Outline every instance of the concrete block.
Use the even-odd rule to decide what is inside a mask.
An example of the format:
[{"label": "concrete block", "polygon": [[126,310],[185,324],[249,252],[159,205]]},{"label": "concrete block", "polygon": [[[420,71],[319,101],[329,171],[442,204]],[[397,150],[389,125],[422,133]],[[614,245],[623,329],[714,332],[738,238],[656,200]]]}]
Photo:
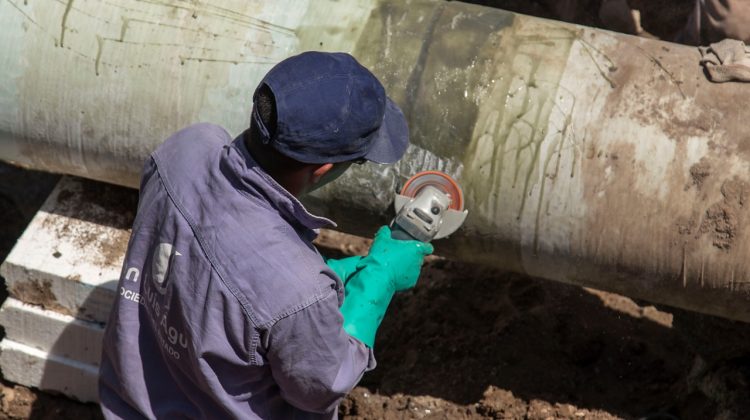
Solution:
[{"label": "concrete block", "polygon": [[27,304],[9,297],[0,308],[0,324],[4,327],[7,339],[41,350],[45,352],[91,365],[98,366],[100,359],[104,329],[102,324],[81,320],[36,306]]},{"label": "concrete block", "polygon": [[23,385],[46,391],[59,392],[67,396],[83,402],[98,402],[97,386],[98,368],[92,365],[79,362],[66,358],[49,354],[40,350],[4,338],[0,343],[0,368],[4,379]]},{"label": "concrete block", "polygon": [[10,296],[20,301],[40,306],[49,310],[91,321],[106,322],[112,303],[116,296],[116,286],[130,234],[129,229],[133,220],[137,204],[137,191],[73,177],[63,177],[34,218],[0,268],[0,275],[5,277]]}]

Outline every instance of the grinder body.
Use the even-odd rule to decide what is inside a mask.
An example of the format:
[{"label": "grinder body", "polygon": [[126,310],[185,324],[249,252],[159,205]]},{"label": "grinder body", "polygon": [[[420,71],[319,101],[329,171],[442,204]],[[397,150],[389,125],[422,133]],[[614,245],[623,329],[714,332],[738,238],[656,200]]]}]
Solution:
[{"label": "grinder body", "polygon": [[425,242],[446,237],[457,230],[464,223],[469,211],[463,209],[463,198],[461,189],[455,181],[444,173],[435,171],[427,171],[416,174],[405,183],[400,194],[397,194],[394,204],[396,215],[391,224],[392,235],[393,239],[410,240],[416,240]]}]

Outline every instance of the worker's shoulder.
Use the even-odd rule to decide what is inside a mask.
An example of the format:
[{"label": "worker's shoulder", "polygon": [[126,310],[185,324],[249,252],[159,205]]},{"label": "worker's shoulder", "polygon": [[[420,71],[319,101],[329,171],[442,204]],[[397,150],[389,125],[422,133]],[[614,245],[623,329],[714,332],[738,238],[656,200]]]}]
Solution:
[{"label": "worker's shoulder", "polygon": [[199,139],[208,142],[213,141],[217,141],[221,143],[225,143],[232,138],[227,131],[222,127],[215,124],[204,122],[200,122],[187,126],[173,134],[170,138],[185,139]]},{"label": "worker's shoulder", "polygon": [[232,140],[226,130],[219,126],[207,123],[199,123],[187,127],[174,133],[158,147],[151,155],[153,161],[161,177],[174,187],[178,184],[184,188],[189,184],[188,190],[194,189],[194,184],[207,175],[217,164],[223,150]]},{"label": "worker's shoulder", "polygon": [[209,123],[197,123],[186,127],[170,135],[154,152],[155,156],[165,159],[170,159],[182,156],[196,155],[199,156],[211,150],[217,150],[223,148],[226,144],[230,143],[232,139],[228,132],[220,126]]}]

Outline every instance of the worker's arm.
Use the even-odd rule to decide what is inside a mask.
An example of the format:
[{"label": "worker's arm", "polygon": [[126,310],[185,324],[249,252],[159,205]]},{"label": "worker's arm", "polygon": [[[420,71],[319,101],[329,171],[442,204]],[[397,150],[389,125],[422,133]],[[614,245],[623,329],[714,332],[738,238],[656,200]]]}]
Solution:
[{"label": "worker's arm", "polygon": [[392,238],[391,229],[384,225],[377,233],[367,256],[359,259],[353,269],[346,272],[345,287],[345,298],[341,310],[344,320],[344,328],[351,336],[355,337],[371,348],[374,344],[376,331],[383,318],[394,293],[414,287],[418,279],[424,257],[432,253],[434,249],[430,244],[413,240],[398,240]]},{"label": "worker's arm", "polygon": [[345,332],[342,327],[343,319],[339,309],[338,291],[331,289],[330,293],[308,306],[276,322],[269,330],[266,355],[274,378],[280,389],[282,397],[289,403],[302,410],[318,413],[328,413],[335,409],[343,398],[360,380],[364,372],[375,367],[375,361],[371,350]]}]

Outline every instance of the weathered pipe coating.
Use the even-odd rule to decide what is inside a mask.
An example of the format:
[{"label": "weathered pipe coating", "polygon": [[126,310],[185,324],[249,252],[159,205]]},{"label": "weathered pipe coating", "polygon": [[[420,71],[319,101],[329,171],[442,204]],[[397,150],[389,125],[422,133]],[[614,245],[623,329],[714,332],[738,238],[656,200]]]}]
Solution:
[{"label": "weathered pipe coating", "polygon": [[435,1],[287,1],[261,2],[208,0],[200,2],[66,0],[60,3],[5,0],[0,7],[0,158],[36,169],[72,174],[135,187],[143,160],[158,143],[176,129],[196,121],[214,121],[237,135],[248,123],[251,91],[270,65],[295,52],[312,49],[350,51],[378,75],[409,118],[413,143],[404,160],[395,166],[363,165],[309,199],[310,206],[337,219],[344,230],[371,234],[377,225],[391,218],[390,204],[400,181],[419,170],[444,170],[463,184],[469,217],[462,231],[438,243],[439,252],[462,259],[750,322],[750,234],[749,223],[750,113],[746,105],[750,87],[742,84],[711,84],[704,78],[695,49],[533,18],[462,3]]}]

